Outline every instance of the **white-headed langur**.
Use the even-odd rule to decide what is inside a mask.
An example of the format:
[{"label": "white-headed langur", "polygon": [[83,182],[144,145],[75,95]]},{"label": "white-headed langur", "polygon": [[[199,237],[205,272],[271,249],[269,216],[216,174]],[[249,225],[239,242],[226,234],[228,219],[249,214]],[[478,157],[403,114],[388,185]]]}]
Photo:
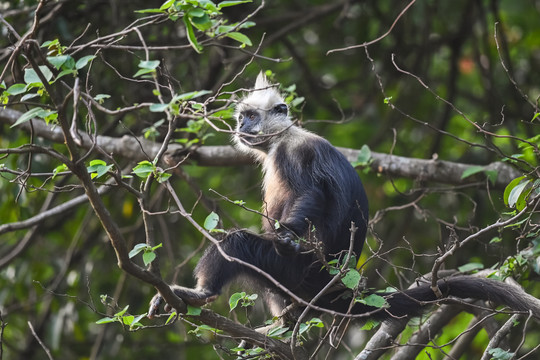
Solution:
[{"label": "white-headed langur", "polygon": [[[292,293],[309,302],[334,278],[326,265],[336,259],[344,260],[351,244],[351,222],[356,226],[352,251],[357,259],[361,253],[368,225],[368,200],[362,184],[356,171],[341,153],[325,139],[295,125],[289,114],[288,108],[275,85],[270,84],[263,74],[259,74],[254,87],[236,106],[237,125],[233,141],[238,149],[253,155],[261,163],[264,176],[262,189],[263,197],[263,234],[258,234],[245,230],[231,230],[220,240],[219,247],[228,256],[250,264],[268,274]],[[369,313],[370,317],[380,320],[390,320],[396,317],[419,315],[424,307],[443,298],[453,297],[483,300],[507,306],[516,311],[532,311],[535,317],[540,318],[540,302],[517,287],[495,280],[462,275],[443,278],[438,281],[438,296],[427,282],[416,287],[380,295],[385,297],[388,307],[377,308],[353,301],[355,294],[343,287],[335,286],[317,299],[316,306],[346,313],[360,314]],[[283,311],[292,301],[290,296],[254,269],[223,257],[214,243],[205,252],[195,269],[196,288],[171,286],[176,295],[190,305],[201,306],[216,299],[225,285],[239,279],[249,279],[248,286],[263,294],[271,312],[276,316],[281,316]],[[158,293],[150,302],[149,318],[158,313],[163,299]]]}]

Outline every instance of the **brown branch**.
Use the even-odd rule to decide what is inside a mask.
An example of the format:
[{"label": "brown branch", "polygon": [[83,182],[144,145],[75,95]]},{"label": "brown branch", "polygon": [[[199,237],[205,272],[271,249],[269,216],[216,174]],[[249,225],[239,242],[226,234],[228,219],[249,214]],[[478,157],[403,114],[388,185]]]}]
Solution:
[{"label": "brown branch", "polygon": [[[372,152],[372,161],[369,167],[375,172],[394,177],[403,177],[423,181],[428,181],[456,185],[485,185],[485,178],[480,174],[462,179],[462,174],[473,165],[440,160],[432,160],[418,159]],[[95,144],[105,152],[111,154],[135,161],[152,160],[157,154],[162,144],[141,138],[126,135],[122,137],[99,136],[95,137]],[[233,146],[203,146],[193,150],[190,156],[190,161],[196,161],[199,166],[235,166],[252,164],[253,160],[248,156],[235,150]],[[510,181],[522,174],[507,163],[495,162],[484,166],[485,171],[496,171],[498,175],[496,181],[492,186],[496,189],[504,189]],[[64,137],[60,128],[52,128],[39,119],[33,119],[32,124],[35,135],[57,142],[64,142]],[[184,160],[186,153],[185,149],[179,144],[170,144],[167,151],[166,155],[177,162]],[[0,122],[12,124],[23,114],[19,111],[8,109],[0,109]],[[351,162],[356,161],[360,151],[355,149],[338,148],[347,158]],[[93,144],[93,139],[87,133],[79,131],[82,141],[82,147],[89,150]],[[30,122],[18,126],[26,131],[30,131]]]},{"label": "brown branch", "polygon": [[490,341],[482,356],[481,360],[487,360],[493,358],[489,352],[492,349],[496,348],[501,340],[505,338],[509,333],[516,323],[521,316],[520,314],[514,314],[500,329],[494,337]]},{"label": "brown branch", "polygon": [[373,44],[378,42],[383,39],[390,34],[395,26],[399,20],[417,0],[412,0],[398,15],[393,22],[388,30],[383,34],[377,38],[368,42],[365,42],[361,44],[349,46],[348,47],[329,50],[326,54],[328,55],[332,53],[337,52],[349,50],[359,48],[366,47]]}]

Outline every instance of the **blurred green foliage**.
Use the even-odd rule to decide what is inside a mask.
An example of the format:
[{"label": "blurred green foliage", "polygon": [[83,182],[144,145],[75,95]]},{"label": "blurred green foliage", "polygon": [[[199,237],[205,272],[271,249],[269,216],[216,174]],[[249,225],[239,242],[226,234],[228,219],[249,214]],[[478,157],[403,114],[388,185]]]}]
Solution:
[{"label": "blurred green foliage", "polygon": [[[425,159],[435,158],[482,166],[502,159],[513,163],[529,180],[528,187],[538,186],[538,99],[540,95],[540,1],[418,1],[396,24],[390,34],[371,46],[326,54],[328,50],[365,43],[385,33],[406,4],[388,0],[368,2],[344,1],[267,1],[258,12],[259,2],[219,8],[220,15],[200,12],[194,1],[177,1],[179,13],[188,4],[192,12],[184,22],[179,18],[136,12],[150,7],[147,1],[95,1],[50,2],[35,35],[46,56],[70,56],[70,61],[57,65],[67,82],[75,72],[104,107],[113,110],[144,103],[157,104],[162,96],[165,106],[111,114],[98,111],[97,122],[84,124],[85,130],[112,137],[135,135],[162,142],[167,126],[165,108],[174,106],[176,112],[191,104],[195,114],[201,107],[180,94],[196,94],[206,99],[221,90],[224,94],[209,106],[220,109],[235,90],[250,87],[259,70],[270,70],[291,96],[298,111],[299,124],[340,146]],[[145,313],[154,288],[126,276],[117,266],[116,256],[90,206],[86,203],[64,214],[47,219],[35,228],[0,233],[0,309],[5,329],[2,335],[3,359],[42,359],[47,358],[26,324],[30,321],[55,358],[86,359],[218,358],[211,344],[233,348],[234,341],[218,339],[210,330],[190,334],[197,326],[180,320],[173,325],[133,332],[119,321],[106,325],[95,324],[102,317],[118,318],[123,308],[135,316]],[[429,272],[439,249],[455,238],[462,239],[512,211],[505,204],[504,192],[490,189],[489,181],[469,187],[429,183],[417,179],[391,178],[371,171],[361,173],[370,201],[371,215],[382,209],[401,207],[387,212],[375,222],[360,264],[374,252],[381,253],[360,268],[372,287],[386,288],[383,278],[398,287],[406,287],[417,275]],[[220,228],[243,227],[258,230],[261,217],[223,199],[208,189],[260,210],[260,171],[256,166],[202,167],[193,162],[181,167],[182,176],[170,178],[188,211],[201,225],[213,210],[219,215]],[[9,224],[36,216],[47,198],[56,206],[84,193],[72,175],[25,177],[24,172],[49,173],[63,164],[43,153],[31,156],[0,153],[0,224]],[[449,269],[475,262],[514,275],[529,292],[539,298],[539,244],[538,213],[530,211],[530,222],[495,231],[467,245],[445,263]],[[156,250],[165,280],[182,284],[193,285],[191,272],[203,250],[203,236],[181,216],[157,183],[151,193],[155,236],[164,247]],[[8,30],[7,23],[22,36],[31,28],[36,0],[1,2],[3,23],[0,41],[4,93],[1,101],[22,112],[50,105],[47,93],[21,101],[21,87],[9,88],[25,82],[26,59],[20,54],[11,68],[4,68],[18,39]],[[136,199],[120,188],[112,188],[103,196],[113,219],[119,223],[130,248],[145,241],[141,215]],[[188,118],[179,118],[173,142],[195,146],[230,144],[230,135]],[[0,149],[13,149],[33,141],[67,155],[66,147],[0,124]],[[531,323],[526,330],[515,332],[507,339],[513,350],[526,334],[522,354],[539,344],[540,328]],[[437,340],[439,346],[451,341],[466,328],[471,316],[461,315],[451,323]],[[231,315],[250,325],[261,325],[265,319],[258,299],[254,307]],[[109,179],[100,156],[93,152],[88,160],[99,184]],[[345,340],[356,354],[363,339],[372,333],[352,328]],[[478,359],[489,339],[481,332],[465,358]],[[230,311],[226,293],[211,308],[224,315]],[[433,346],[418,359],[443,359],[443,351]],[[120,168],[132,170],[138,163],[112,155]],[[248,26],[210,30],[206,26],[234,26],[251,14]],[[222,122],[214,122],[223,130],[232,125],[230,106]],[[10,261],[3,261],[22,244],[26,248]],[[80,119],[89,119],[89,109],[80,106]],[[137,189],[143,180],[133,176],[130,183]],[[200,32],[196,22],[204,17],[208,22]],[[335,358],[353,358],[342,348]],[[152,171],[166,174],[148,159]],[[141,25],[139,32],[125,31],[130,26]],[[144,318],[139,320],[144,326],[156,323]],[[153,78],[161,83],[157,93]],[[529,139],[529,147],[518,139]]]}]

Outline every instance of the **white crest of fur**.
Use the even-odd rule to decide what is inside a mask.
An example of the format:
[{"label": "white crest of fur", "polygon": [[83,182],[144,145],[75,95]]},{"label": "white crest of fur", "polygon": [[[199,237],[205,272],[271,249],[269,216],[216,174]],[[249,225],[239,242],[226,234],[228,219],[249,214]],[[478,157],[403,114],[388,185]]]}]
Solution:
[{"label": "white crest of fur", "polygon": [[237,106],[237,114],[250,108],[262,110],[269,110],[276,104],[285,102],[277,89],[277,85],[272,85],[262,71],[260,72],[257,77],[254,88],[248,92],[250,93],[240,101]]},{"label": "white crest of fur", "polygon": [[[257,111],[261,117],[261,132],[264,134],[276,134],[276,137],[267,140],[274,144],[286,137],[287,133],[295,129],[291,119],[288,115],[280,115],[272,114],[271,111],[276,105],[285,103],[284,99],[278,91],[278,85],[270,83],[264,73],[260,72],[258,75],[253,89],[249,91],[247,95],[237,103],[236,110],[237,125],[236,129],[238,132],[241,124],[238,121],[240,114],[249,110]],[[269,148],[264,151],[248,145],[243,142],[237,132],[233,138],[233,141],[237,149],[250,154],[256,157],[258,161],[262,162],[266,159]]]}]

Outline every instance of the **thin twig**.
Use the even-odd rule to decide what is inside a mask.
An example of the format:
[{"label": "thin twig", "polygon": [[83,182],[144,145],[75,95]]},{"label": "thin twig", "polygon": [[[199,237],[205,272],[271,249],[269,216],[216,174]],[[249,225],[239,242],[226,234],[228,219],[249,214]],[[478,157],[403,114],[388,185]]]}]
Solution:
[{"label": "thin twig", "polygon": [[377,38],[371,41],[362,43],[363,44],[354,45],[343,48],[334,49],[327,51],[326,55],[336,52],[344,51],[359,48],[366,47],[373,44],[378,42],[390,34],[399,20],[417,0],[412,0],[398,15],[393,22],[388,30],[383,34]]},{"label": "thin twig", "polygon": [[49,360],[54,360],[50,351],[38,336],[35,331],[30,321],[27,322],[32,334],[34,337],[38,342],[48,356]]}]

